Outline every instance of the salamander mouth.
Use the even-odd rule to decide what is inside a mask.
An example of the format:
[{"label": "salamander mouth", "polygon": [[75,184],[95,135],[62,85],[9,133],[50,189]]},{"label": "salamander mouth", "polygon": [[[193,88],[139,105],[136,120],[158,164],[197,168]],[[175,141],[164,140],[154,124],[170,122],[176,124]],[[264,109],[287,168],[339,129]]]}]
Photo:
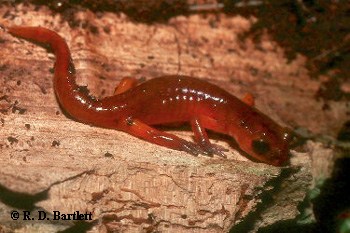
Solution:
[{"label": "salamander mouth", "polygon": [[267,158],[269,164],[276,166],[281,166],[286,164],[288,160],[289,156],[289,154],[288,150],[279,150],[277,151],[271,152],[271,156],[268,160]]}]

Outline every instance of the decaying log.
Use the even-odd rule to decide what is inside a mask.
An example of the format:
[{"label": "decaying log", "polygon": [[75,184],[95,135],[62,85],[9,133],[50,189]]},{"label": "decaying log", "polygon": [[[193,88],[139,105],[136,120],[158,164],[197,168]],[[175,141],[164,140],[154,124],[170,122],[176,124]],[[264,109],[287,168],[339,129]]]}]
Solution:
[{"label": "decaying log", "polygon": [[[297,206],[304,198],[312,178],[310,153],[293,152],[292,164],[285,168],[279,168],[251,161],[237,152],[231,140],[216,134],[211,135],[215,143],[229,148],[228,159],[199,157],[153,145],[121,132],[89,126],[75,121],[63,113],[55,97],[52,85],[52,71],[54,56],[42,47],[13,37],[1,31],[0,77],[0,210],[0,230],[18,229],[24,231],[31,229],[60,230],[71,227],[75,224],[85,224],[93,232],[119,231],[132,232],[146,231],[179,232],[225,232],[254,219],[249,229],[254,230],[282,220],[291,219],[298,215]],[[20,25],[41,26],[55,30],[66,39],[71,51],[77,71],[79,84],[86,85],[95,96],[102,97],[110,95],[121,78],[127,76],[150,78],[167,74],[184,74],[198,77],[216,84],[239,96],[249,92],[255,94],[257,107],[279,122],[294,127],[305,127],[316,133],[334,132],[346,116],[341,110],[346,107],[340,104],[326,112],[322,111],[322,104],[312,98],[320,83],[310,79],[304,66],[304,60],[301,56],[289,64],[284,57],[283,50],[266,36],[258,47],[248,38],[242,42],[238,38],[239,33],[247,31],[256,19],[218,15],[176,17],[167,24],[144,25],[131,22],[126,16],[109,13],[95,15],[90,12],[77,12],[75,17],[80,26],[72,29],[57,15],[53,16],[47,8],[18,5],[14,7],[0,7],[0,26]],[[15,221],[10,218],[11,210],[31,210],[33,218],[38,219],[37,210],[43,210],[51,220]],[[92,221],[53,221],[53,211],[64,213],[92,213]],[[191,133],[186,130],[173,132],[191,141]],[[271,195],[269,203],[265,203],[264,196]],[[312,142],[308,151],[316,147]],[[258,210],[258,216],[251,217]],[[336,121],[328,121],[335,116]],[[12,201],[15,197],[22,201]]]}]

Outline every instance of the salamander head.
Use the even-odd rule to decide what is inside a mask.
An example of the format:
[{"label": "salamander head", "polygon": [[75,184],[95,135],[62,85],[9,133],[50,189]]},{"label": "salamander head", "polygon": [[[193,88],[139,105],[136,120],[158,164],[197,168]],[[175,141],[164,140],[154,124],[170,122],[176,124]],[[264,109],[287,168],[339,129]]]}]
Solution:
[{"label": "salamander head", "polygon": [[[262,122],[258,120],[257,122],[252,122],[249,127],[239,127],[238,132],[232,131],[232,134],[230,133],[236,140],[242,150],[255,159],[268,164],[276,166],[280,166],[287,162],[290,156],[289,151],[289,145],[293,136],[292,137],[292,132],[290,129],[281,127],[275,123],[269,124],[265,124],[266,122]],[[237,131],[237,128],[234,130]]]}]

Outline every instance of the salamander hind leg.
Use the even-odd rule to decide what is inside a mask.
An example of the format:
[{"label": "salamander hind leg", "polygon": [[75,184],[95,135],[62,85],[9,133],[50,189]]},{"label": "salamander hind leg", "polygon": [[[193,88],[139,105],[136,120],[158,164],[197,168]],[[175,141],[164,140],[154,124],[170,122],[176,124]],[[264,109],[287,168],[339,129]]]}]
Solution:
[{"label": "salamander hind leg", "polygon": [[210,143],[208,136],[205,130],[205,129],[201,123],[199,118],[195,118],[191,120],[191,126],[194,133],[195,139],[199,146],[200,146],[202,153],[206,155],[212,157],[214,153],[215,154],[216,154],[225,158],[226,158],[226,155],[222,152],[224,151],[228,151],[228,150],[221,146]]},{"label": "salamander hind leg", "polygon": [[196,156],[201,153],[201,150],[197,144],[187,141],[176,136],[175,135],[160,131],[145,124],[138,120],[131,117],[117,121],[117,129],[125,132],[149,142],[169,148],[186,152]]},{"label": "salamander hind leg", "polygon": [[254,97],[251,93],[247,93],[243,99],[242,100],[243,102],[251,106],[254,106],[255,102],[255,98]]},{"label": "salamander hind leg", "polygon": [[140,81],[136,79],[131,77],[124,77],[120,82],[116,88],[115,87],[114,95],[117,95],[127,91],[128,90],[136,86],[139,82]]}]

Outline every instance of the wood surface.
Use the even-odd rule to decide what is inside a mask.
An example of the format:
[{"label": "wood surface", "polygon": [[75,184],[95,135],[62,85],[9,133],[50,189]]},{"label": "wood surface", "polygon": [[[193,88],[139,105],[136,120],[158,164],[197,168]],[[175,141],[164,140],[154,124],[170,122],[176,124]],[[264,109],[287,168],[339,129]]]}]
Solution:
[{"label": "wood surface", "polygon": [[[230,138],[210,133],[213,142],[230,149],[227,160],[217,157],[194,156],[148,143],[122,132],[94,127],[77,122],[63,113],[55,97],[52,83],[54,56],[42,47],[14,37],[0,30],[1,53],[0,61],[0,230],[9,231],[15,229],[24,232],[29,230],[56,231],[72,227],[77,224],[86,224],[91,232],[121,231],[126,232],[227,232],[251,223],[247,229],[252,232],[283,220],[294,219],[299,213],[297,208],[311,186],[315,174],[329,174],[334,149],[309,141],[300,152],[292,151],[291,165],[281,168],[254,162],[239,154]],[[331,108],[326,111],[322,110],[323,103],[315,100],[314,96],[320,84],[318,80],[311,79],[305,66],[305,60],[301,55],[289,63],[284,55],[284,51],[265,34],[260,44],[254,44],[249,37],[240,41],[239,35],[248,30],[257,18],[230,17],[220,14],[181,16],[172,19],[166,24],[145,24],[132,22],[124,14],[103,13],[95,14],[89,11],[76,12],[74,17],[79,25],[72,29],[62,18],[45,7],[36,8],[30,4],[0,7],[0,25],[4,27],[13,25],[42,26],[58,32],[68,43],[74,60],[79,84],[86,85],[96,97],[110,96],[121,78],[128,76],[147,79],[167,74],[191,75],[212,82],[242,98],[248,91],[256,97],[256,106],[281,124],[293,127],[300,127],[315,133],[334,135],[346,119],[345,102],[330,103]],[[92,213],[92,221],[13,221],[10,217],[11,210],[31,209],[33,214],[38,210],[44,210],[49,214],[55,211],[70,213],[76,211]],[[186,130],[169,130],[185,139],[192,140],[192,132]],[[314,155],[328,162],[320,165]]]}]

